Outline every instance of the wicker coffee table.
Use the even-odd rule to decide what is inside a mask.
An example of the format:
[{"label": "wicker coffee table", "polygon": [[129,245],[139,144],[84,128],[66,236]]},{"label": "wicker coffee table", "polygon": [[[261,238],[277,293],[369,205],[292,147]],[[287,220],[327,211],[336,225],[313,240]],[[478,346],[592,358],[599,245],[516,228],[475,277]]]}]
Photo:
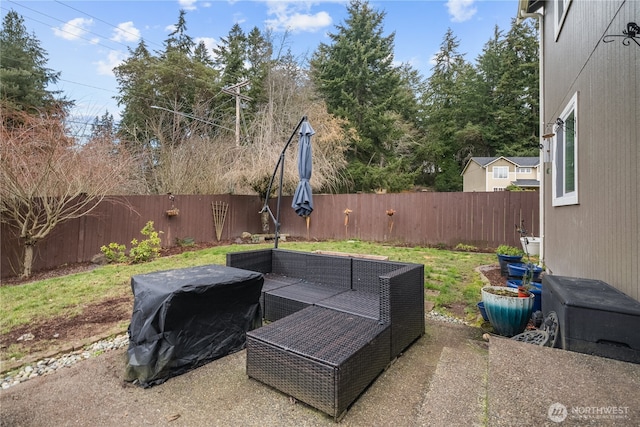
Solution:
[{"label": "wicker coffee table", "polygon": [[348,408],[387,366],[390,359],[390,329],[388,324],[381,324],[375,320],[316,306],[310,306],[275,322],[247,333],[247,375],[332,416],[338,421]]}]

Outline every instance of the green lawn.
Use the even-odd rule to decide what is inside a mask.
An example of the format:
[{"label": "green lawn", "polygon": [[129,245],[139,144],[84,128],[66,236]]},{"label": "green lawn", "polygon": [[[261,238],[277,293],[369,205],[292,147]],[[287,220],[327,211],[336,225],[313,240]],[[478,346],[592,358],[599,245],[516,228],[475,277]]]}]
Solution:
[{"label": "green lawn", "polygon": [[[131,295],[130,277],[137,274],[208,264],[225,264],[225,253],[273,247],[269,244],[223,246],[183,253],[175,256],[159,258],[149,263],[133,265],[122,264],[102,266],[88,272],[33,282],[17,286],[0,286],[0,333],[4,334],[18,326],[62,315],[69,316],[80,313],[83,306],[106,299]],[[420,247],[397,247],[359,241],[311,242],[279,242],[279,248],[304,251],[324,250],[389,256],[390,260],[420,263],[425,264],[425,288],[440,292],[437,296],[430,293],[427,298],[433,301],[437,310],[444,312],[453,304],[465,304],[468,320],[474,321],[477,316],[476,304],[480,299],[480,289],[482,285],[479,275],[474,270],[477,266],[496,263],[495,254],[447,251]]]}]

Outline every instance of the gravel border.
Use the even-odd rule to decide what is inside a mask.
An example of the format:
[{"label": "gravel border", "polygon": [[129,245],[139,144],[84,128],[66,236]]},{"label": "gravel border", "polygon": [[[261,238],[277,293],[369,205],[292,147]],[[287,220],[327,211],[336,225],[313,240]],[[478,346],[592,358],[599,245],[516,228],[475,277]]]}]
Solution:
[{"label": "gravel border", "polygon": [[48,358],[42,359],[32,364],[26,365],[16,371],[6,373],[1,379],[1,389],[5,390],[11,387],[22,383],[36,377],[48,375],[55,373],[59,369],[67,368],[83,360],[98,356],[105,352],[122,348],[129,345],[129,336],[126,334],[98,341],[87,346],[83,349]]}]

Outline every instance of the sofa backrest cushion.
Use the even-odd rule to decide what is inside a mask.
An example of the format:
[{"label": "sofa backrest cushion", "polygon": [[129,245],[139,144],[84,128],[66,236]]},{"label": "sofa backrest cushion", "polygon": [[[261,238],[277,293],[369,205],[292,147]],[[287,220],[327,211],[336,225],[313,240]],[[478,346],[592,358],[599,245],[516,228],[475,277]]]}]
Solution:
[{"label": "sofa backrest cushion", "polygon": [[291,277],[303,278],[307,268],[307,254],[303,252],[299,252],[279,249],[272,249],[272,266],[271,273]]},{"label": "sofa backrest cushion", "polygon": [[273,249],[272,260],[272,273],[290,277],[297,277],[307,281],[345,289],[351,289],[351,259],[347,257],[333,256],[277,249]]},{"label": "sofa backrest cushion", "polygon": [[313,282],[324,284],[347,290],[351,289],[352,265],[352,259],[348,257],[324,255],[309,254],[307,265],[306,279]]},{"label": "sofa backrest cushion", "polygon": [[352,289],[376,293],[380,293],[380,286],[379,277],[406,266],[406,264],[395,262],[371,260],[363,259],[353,258],[352,263]]},{"label": "sofa backrest cushion", "polygon": [[226,265],[230,267],[234,267],[262,273],[270,273],[272,268],[272,253],[271,249],[265,249],[263,250],[256,250],[246,251],[227,253],[226,258]]}]

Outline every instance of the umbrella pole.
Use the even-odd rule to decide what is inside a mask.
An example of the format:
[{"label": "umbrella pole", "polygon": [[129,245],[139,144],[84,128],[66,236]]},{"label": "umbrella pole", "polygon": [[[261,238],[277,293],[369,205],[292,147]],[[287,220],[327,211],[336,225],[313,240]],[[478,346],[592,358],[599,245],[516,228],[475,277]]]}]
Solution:
[{"label": "umbrella pole", "polygon": [[[285,154],[287,149],[295,136],[296,133],[304,121],[308,118],[304,115],[294,129],[289,139],[282,150],[278,161],[274,169],[265,197],[265,203],[259,214],[268,211],[275,225],[274,247],[278,248],[279,233],[280,227],[280,208],[282,193],[282,189],[284,170],[284,166]],[[277,203],[276,215],[275,218],[268,204],[273,182],[275,178],[278,167],[281,167]]]},{"label": "umbrella pole", "polygon": [[278,249],[278,245],[280,230],[280,214],[281,202],[282,190],[285,162],[285,151],[283,150],[281,154],[280,169],[279,188],[277,201],[276,214],[275,234],[274,241],[274,247]]}]

